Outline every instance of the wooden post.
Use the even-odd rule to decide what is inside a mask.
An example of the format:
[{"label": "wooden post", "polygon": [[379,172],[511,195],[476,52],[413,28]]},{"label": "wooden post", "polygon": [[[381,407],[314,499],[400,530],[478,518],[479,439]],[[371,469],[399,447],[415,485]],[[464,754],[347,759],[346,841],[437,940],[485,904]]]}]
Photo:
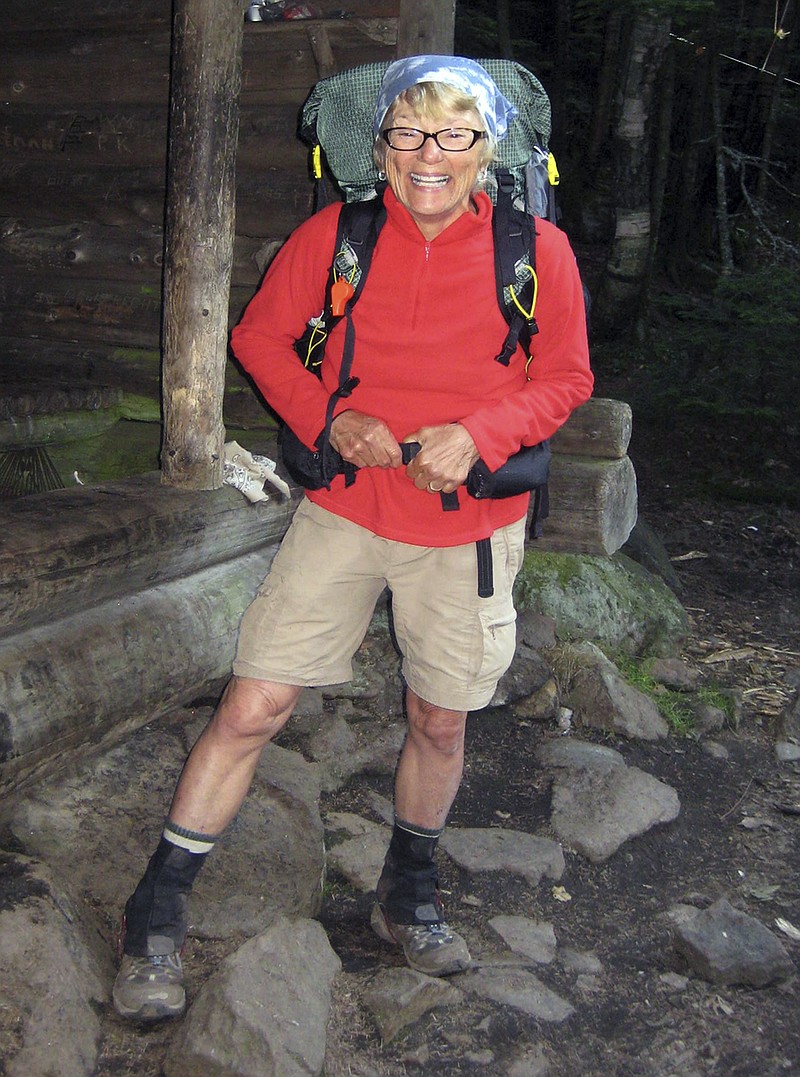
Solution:
[{"label": "wooden post", "polygon": [[174,0],[162,339],[164,431],[161,465],[163,483],[187,489],[215,489],[222,485],[222,452],[225,434],[222,416],[228,325],[228,308],[235,222],[235,160],[238,132],[243,18],[243,0]]},{"label": "wooden post", "polygon": [[421,54],[434,54],[453,55],[454,41],[455,0],[429,0],[425,3],[420,3],[416,0],[400,0],[397,51],[397,57]]}]

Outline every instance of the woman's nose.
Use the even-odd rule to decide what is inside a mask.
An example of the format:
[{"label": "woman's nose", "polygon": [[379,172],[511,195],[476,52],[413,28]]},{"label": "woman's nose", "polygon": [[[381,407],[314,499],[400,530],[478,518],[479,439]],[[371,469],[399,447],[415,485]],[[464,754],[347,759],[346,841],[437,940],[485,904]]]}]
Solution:
[{"label": "woman's nose", "polygon": [[442,158],[443,153],[433,137],[428,137],[419,150],[419,156],[426,161],[437,161]]}]

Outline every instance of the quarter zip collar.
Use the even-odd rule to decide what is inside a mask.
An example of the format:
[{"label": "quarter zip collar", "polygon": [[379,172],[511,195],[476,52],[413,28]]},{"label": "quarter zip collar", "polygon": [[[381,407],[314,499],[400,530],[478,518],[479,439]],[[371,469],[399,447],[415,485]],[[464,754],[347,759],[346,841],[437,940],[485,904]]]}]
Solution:
[{"label": "quarter zip collar", "polygon": [[461,241],[491,223],[492,211],[491,198],[484,192],[478,192],[472,199],[477,212],[465,212],[446,228],[434,239],[429,241],[425,239],[408,210],[399,201],[388,186],[384,194],[384,203],[389,221],[411,240],[425,246],[426,256],[434,244],[440,246]]}]

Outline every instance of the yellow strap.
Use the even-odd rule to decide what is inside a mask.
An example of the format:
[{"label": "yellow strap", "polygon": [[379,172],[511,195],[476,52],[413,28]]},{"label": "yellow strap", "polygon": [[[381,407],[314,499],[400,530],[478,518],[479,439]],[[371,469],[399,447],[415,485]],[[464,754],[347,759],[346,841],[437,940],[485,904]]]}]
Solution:
[{"label": "yellow strap", "polygon": [[530,265],[526,264],[524,268],[526,268],[530,271],[533,284],[533,292],[530,310],[526,311],[520,302],[518,298],[514,287],[510,285],[508,289],[514,304],[527,320],[529,321],[533,318],[538,296],[538,277],[535,271]]},{"label": "yellow strap", "polygon": [[321,153],[321,148],[320,144],[316,144],[313,148],[312,153],[312,171],[314,178],[318,180],[322,178]]},{"label": "yellow strap", "polygon": [[560,177],[556,161],[553,153],[551,151],[548,156],[548,178],[551,186],[557,186],[560,182]]}]

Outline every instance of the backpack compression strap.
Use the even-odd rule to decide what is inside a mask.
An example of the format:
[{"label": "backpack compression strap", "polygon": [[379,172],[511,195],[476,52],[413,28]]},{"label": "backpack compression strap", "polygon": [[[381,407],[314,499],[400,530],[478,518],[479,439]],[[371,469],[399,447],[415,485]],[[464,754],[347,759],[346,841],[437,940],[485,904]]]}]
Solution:
[{"label": "backpack compression strap", "polygon": [[[355,332],[352,320],[352,309],[360,295],[367,277],[379,233],[385,221],[386,215],[381,191],[376,199],[365,202],[343,204],[340,212],[333,263],[327,289],[325,310],[323,316],[327,332],[344,316],[346,323],[339,386],[329,397],[321,447],[323,476],[328,487],[337,470],[333,449],[330,443],[330,434],[336,402],[349,397],[360,381],[350,373],[354,356]],[[346,275],[336,266],[346,246],[353,253],[355,265],[361,272]],[[348,486],[354,481],[356,468],[345,463],[345,479]]]},{"label": "backpack compression strap", "polygon": [[496,174],[498,192],[492,220],[495,257],[495,272],[498,303],[510,327],[501,351],[495,358],[506,367],[521,341],[526,353],[530,355],[531,337],[539,331],[534,315],[538,288],[535,252],[535,224],[529,215],[515,209],[513,205],[514,177],[507,169],[499,169]]}]

